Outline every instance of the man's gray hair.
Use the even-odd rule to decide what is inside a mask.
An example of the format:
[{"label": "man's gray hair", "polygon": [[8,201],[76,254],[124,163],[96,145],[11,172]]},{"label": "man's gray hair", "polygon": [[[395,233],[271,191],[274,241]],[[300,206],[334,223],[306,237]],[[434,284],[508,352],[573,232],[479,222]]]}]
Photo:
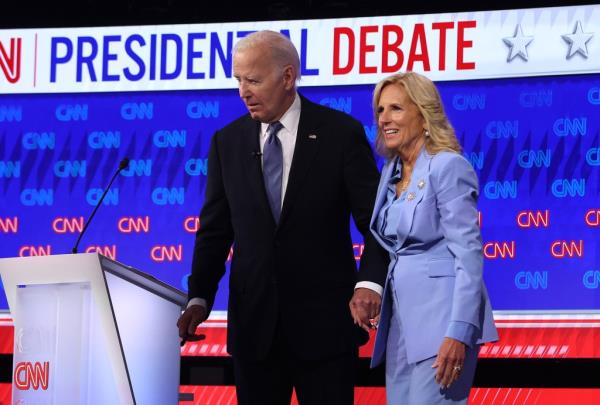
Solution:
[{"label": "man's gray hair", "polygon": [[233,49],[233,54],[252,49],[259,46],[265,46],[270,50],[273,61],[283,66],[288,65],[292,65],[296,72],[296,80],[300,80],[300,62],[298,53],[292,42],[284,35],[274,31],[265,30],[252,33],[237,42]]}]

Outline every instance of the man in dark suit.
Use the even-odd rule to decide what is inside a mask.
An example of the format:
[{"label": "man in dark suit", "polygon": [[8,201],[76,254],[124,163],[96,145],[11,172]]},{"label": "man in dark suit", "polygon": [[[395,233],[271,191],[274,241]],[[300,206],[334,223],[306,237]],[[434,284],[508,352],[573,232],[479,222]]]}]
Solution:
[{"label": "man in dark suit", "polygon": [[[249,112],[217,132],[212,139],[208,160],[208,176],[204,205],[200,214],[201,226],[196,237],[191,275],[189,279],[189,305],[178,322],[180,337],[192,338],[197,326],[206,319],[212,307],[218,283],[225,271],[225,263],[230,247],[234,245],[229,287],[227,348],[232,357],[239,404],[289,404],[293,387],[301,404],[352,404],[357,347],[367,341],[367,320],[378,315],[381,289],[387,270],[387,255],[378,245],[368,231],[379,176],[362,124],[345,114],[313,103],[296,93],[296,82],[299,77],[299,58],[294,46],[284,35],[262,30],[239,41],[233,52],[233,73],[239,84],[239,93]],[[359,273],[356,269],[349,224],[350,214],[365,237],[365,246]]]}]

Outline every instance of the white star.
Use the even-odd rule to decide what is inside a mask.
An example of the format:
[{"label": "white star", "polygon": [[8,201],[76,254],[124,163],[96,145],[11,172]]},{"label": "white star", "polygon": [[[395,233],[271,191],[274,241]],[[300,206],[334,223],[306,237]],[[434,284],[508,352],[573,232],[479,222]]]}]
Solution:
[{"label": "white star", "polygon": [[527,46],[533,41],[534,37],[532,36],[525,36],[522,31],[520,24],[517,24],[515,31],[514,37],[507,37],[503,38],[503,42],[510,47],[510,51],[506,62],[510,62],[518,56],[522,58],[526,62],[528,61],[528,57]]},{"label": "white star", "polygon": [[568,54],[565,58],[569,59],[577,53],[580,53],[586,60],[588,56],[587,43],[593,36],[593,33],[584,33],[582,29],[581,22],[577,21],[574,32],[572,34],[568,34],[562,35],[563,40],[565,40],[569,45],[569,50]]}]

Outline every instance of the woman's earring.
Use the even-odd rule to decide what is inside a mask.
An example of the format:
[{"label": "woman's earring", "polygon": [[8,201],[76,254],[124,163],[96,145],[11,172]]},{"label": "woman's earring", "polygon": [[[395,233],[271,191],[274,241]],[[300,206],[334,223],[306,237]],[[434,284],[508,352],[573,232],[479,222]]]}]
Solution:
[{"label": "woman's earring", "polygon": [[425,130],[424,135],[425,137],[429,137],[430,135],[429,131],[427,130]]}]

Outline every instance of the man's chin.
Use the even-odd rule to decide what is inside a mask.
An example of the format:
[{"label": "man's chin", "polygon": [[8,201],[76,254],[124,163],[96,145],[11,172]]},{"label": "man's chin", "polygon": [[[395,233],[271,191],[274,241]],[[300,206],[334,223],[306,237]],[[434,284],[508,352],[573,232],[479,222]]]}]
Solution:
[{"label": "man's chin", "polygon": [[264,115],[259,112],[255,111],[249,111],[250,114],[252,119],[255,120],[262,122],[267,122],[265,121],[264,120]]}]

